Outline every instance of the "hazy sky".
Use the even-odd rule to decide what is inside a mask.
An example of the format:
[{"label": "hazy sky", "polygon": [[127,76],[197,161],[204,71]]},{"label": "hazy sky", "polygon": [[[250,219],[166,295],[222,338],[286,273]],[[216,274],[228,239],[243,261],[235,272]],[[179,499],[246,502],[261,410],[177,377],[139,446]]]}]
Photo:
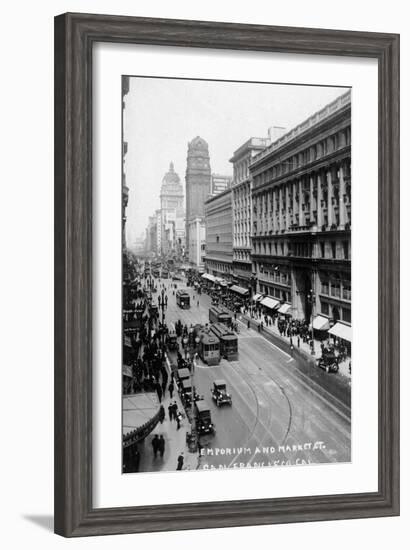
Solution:
[{"label": "hazy sky", "polygon": [[125,158],[126,181],[129,188],[129,201],[127,211],[127,241],[129,245],[146,229],[148,218],[159,206],[159,195],[162,179],[172,160],[185,190],[185,178],[187,147],[188,142],[198,135],[208,142],[212,172],[232,175],[232,165],[229,161],[234,151],[251,137],[267,137],[268,128],[272,126],[284,126],[289,130],[344,92],[345,88],[191,80],[131,77],[129,93],[125,96],[124,123],[124,140],[128,142],[128,152]]}]

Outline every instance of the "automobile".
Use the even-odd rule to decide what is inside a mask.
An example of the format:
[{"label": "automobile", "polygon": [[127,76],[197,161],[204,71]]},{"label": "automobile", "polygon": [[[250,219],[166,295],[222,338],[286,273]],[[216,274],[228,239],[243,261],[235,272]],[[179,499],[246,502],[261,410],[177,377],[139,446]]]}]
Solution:
[{"label": "automobile", "polygon": [[211,388],[211,394],[212,398],[215,402],[218,407],[225,404],[232,405],[232,399],[231,394],[227,393],[226,384],[225,380],[221,379],[213,381],[213,385]]},{"label": "automobile", "polygon": [[172,281],[180,281],[182,280],[181,277],[177,276],[178,275],[173,275],[172,277]]},{"label": "automobile", "polygon": [[322,356],[316,360],[316,366],[323,369],[328,373],[332,372],[337,373],[339,369],[338,361],[333,349],[329,348],[324,348],[322,352]]},{"label": "automobile", "polygon": [[204,400],[199,400],[195,402],[195,412],[196,424],[197,430],[199,435],[212,434],[216,431],[212,422],[210,409]]}]

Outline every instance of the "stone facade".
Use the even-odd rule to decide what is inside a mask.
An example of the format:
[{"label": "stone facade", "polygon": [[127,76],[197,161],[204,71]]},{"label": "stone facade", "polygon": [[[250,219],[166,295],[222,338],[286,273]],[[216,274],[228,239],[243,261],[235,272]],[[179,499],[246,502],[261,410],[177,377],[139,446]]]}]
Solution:
[{"label": "stone facade", "polygon": [[233,271],[232,273],[234,282],[246,288],[252,287],[251,235],[252,227],[252,207],[251,180],[249,172],[249,165],[253,157],[265,148],[270,143],[269,138],[257,138],[253,137],[248,140],[235,151],[230,161],[233,165],[232,206],[233,248]]},{"label": "stone facade", "polygon": [[186,175],[186,243],[189,262],[193,265],[203,265],[202,260],[205,226],[205,202],[209,195],[210,190],[211,172],[208,145],[205,140],[197,135],[188,145]]},{"label": "stone facade", "polygon": [[251,240],[253,269],[258,280],[258,291],[290,304],[290,312],[294,318],[307,319],[318,314],[335,321],[351,323],[351,97],[349,91],[332,102],[277,140],[253,158],[249,168],[252,179],[252,235]]},{"label": "stone facade", "polygon": [[205,268],[208,273],[231,281],[232,273],[232,254],[233,250],[232,241],[232,194],[231,189],[228,189],[214,197],[208,199],[205,204],[206,245]]}]

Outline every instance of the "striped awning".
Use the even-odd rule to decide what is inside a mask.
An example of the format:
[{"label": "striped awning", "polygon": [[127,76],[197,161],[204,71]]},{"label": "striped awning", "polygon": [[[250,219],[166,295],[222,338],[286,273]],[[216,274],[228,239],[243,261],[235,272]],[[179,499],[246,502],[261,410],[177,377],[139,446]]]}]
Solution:
[{"label": "striped awning", "polygon": [[263,295],[258,293],[257,293],[253,296],[252,300],[255,302],[260,301],[263,297]]},{"label": "striped awning", "polygon": [[270,309],[276,309],[280,304],[280,302],[279,301],[274,299],[274,298],[269,297],[265,297],[260,301],[261,305],[262,305]]}]

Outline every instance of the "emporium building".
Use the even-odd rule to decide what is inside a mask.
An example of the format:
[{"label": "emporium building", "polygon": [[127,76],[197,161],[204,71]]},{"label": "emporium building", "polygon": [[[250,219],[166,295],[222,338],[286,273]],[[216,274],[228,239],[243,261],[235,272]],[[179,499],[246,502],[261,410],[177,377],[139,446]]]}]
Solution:
[{"label": "emporium building", "polygon": [[252,179],[252,225],[251,249],[252,267],[258,282],[257,292],[271,298],[268,303],[296,319],[313,320],[313,328],[326,331],[330,325],[336,324],[345,336],[350,332],[351,314],[351,95],[348,91],[275,141],[252,159],[249,168]]}]

